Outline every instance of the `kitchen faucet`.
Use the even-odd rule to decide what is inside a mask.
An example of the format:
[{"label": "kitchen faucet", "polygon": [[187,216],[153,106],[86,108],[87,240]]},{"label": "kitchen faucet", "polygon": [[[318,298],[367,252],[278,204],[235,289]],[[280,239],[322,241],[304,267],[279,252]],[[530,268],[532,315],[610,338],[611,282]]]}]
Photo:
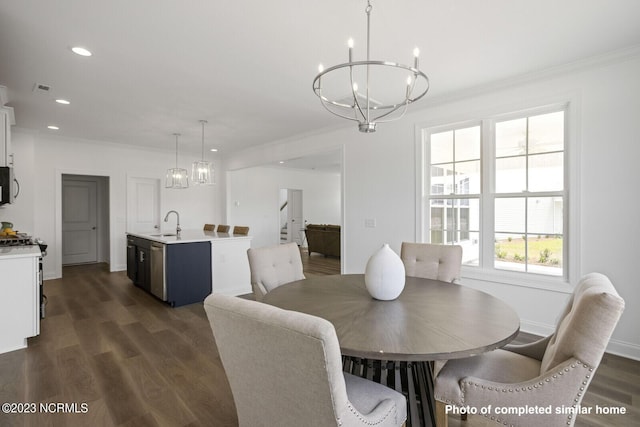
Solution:
[{"label": "kitchen faucet", "polygon": [[177,218],[176,233],[177,236],[180,236],[181,229],[180,226],[180,219],[179,214],[178,212],[174,210],[170,210],[166,215],[164,219],[164,222],[168,222],[169,215],[172,213],[175,213]]}]

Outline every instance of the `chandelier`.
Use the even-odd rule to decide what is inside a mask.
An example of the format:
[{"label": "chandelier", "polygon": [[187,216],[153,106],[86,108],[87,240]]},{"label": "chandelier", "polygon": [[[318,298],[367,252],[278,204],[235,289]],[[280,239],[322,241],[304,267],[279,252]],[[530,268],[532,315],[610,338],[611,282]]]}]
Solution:
[{"label": "chandelier", "polygon": [[212,162],[205,161],[204,156],[204,126],[207,122],[207,120],[200,120],[202,127],[202,155],[201,160],[197,160],[192,163],[192,175],[191,179],[194,184],[203,185],[211,185],[215,184],[214,170]]},{"label": "chandelier", "polygon": [[178,137],[181,135],[178,133],[174,133],[175,138],[176,142],[175,143],[176,161],[175,168],[171,168],[167,170],[165,185],[166,188],[177,189],[184,189],[188,188],[188,173],[186,169],[180,168],[178,166]]},{"label": "chandelier", "polygon": [[406,112],[408,105],[422,98],[429,89],[429,80],[425,73],[419,70],[419,50],[415,47],[413,67],[393,62],[370,59],[370,18],[372,7],[369,0],[365,11],[367,19],[366,61],[353,61],[353,39],[348,40],[348,62],[336,65],[326,69],[321,65],[313,82],[313,89],[323,105],[330,113],[349,120],[357,121],[361,132],[375,132],[377,123],[399,120]]}]

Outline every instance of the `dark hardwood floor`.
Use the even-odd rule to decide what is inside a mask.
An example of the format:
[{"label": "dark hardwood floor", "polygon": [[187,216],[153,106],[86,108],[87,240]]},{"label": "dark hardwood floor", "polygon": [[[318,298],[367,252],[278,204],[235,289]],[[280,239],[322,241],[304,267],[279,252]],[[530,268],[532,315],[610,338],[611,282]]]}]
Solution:
[{"label": "dark hardwood floor", "polygon": [[[45,281],[45,293],[48,297],[47,316],[41,323],[41,334],[29,340],[29,348],[0,355],[0,403],[34,403],[38,406],[34,414],[0,414],[0,426],[236,426],[237,420],[233,400],[207,319],[201,304],[170,308],[131,284],[124,272],[109,273],[106,264],[64,267],[62,279]],[[639,404],[640,362],[607,355],[585,397],[584,405],[624,406],[632,414],[621,417],[578,417],[578,426],[631,426],[640,419]],[[307,275],[339,273],[340,259],[302,254]],[[45,404],[52,413],[44,413],[39,404]],[[52,404],[67,404],[66,412]],[[453,416],[451,426],[462,425]],[[521,340],[531,339],[523,334]]]},{"label": "dark hardwood floor", "polygon": [[305,248],[301,248],[301,257],[305,276],[314,275],[319,275],[340,274],[341,270],[341,260],[337,257],[331,257],[316,253],[309,254]]}]

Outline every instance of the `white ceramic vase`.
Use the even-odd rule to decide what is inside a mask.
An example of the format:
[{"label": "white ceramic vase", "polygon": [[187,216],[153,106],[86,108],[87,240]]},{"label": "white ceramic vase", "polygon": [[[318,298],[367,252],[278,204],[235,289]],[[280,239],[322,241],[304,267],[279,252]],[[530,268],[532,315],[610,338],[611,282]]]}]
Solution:
[{"label": "white ceramic vase", "polygon": [[405,284],[405,270],[403,262],[397,254],[390,248],[388,244],[384,244],[381,249],[375,252],[368,260],[365,271],[365,282],[367,290],[373,298],[380,300],[394,300],[400,295],[404,288]]}]

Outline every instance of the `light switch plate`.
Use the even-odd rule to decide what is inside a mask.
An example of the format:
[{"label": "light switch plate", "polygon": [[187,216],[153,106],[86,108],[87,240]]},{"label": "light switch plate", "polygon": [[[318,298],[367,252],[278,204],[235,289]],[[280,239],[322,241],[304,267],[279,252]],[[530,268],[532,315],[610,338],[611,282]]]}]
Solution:
[{"label": "light switch plate", "polygon": [[365,219],[365,227],[368,228],[375,228],[376,226],[376,220],[374,219]]}]

